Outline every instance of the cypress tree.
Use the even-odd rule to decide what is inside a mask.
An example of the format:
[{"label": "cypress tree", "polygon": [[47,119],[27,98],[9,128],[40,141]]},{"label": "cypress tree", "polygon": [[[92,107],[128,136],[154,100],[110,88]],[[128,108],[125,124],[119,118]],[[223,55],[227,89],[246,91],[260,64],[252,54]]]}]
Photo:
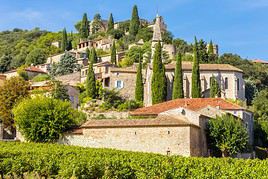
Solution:
[{"label": "cypress tree", "polygon": [[96,81],[94,72],[93,67],[93,63],[91,62],[89,62],[89,66],[88,71],[86,82],[86,92],[87,96],[93,99],[95,98],[97,93],[96,88]]},{"label": "cypress tree", "polygon": [[214,53],[214,50],[212,41],[211,40],[208,46],[208,61],[209,63],[214,62],[212,63],[216,62],[217,57]]},{"label": "cypress tree", "polygon": [[140,57],[139,58],[139,65],[137,71],[136,80],[135,95],[135,100],[139,102],[143,102],[144,98],[144,88],[143,84],[142,71],[142,65]]},{"label": "cypress tree", "polygon": [[62,51],[63,51],[67,50],[68,46],[68,41],[66,29],[65,27],[62,32],[62,41],[61,45]]},{"label": "cypress tree", "polygon": [[192,85],[191,94],[192,98],[200,98],[201,96],[201,87],[200,80],[199,63],[199,58],[197,51],[197,40],[195,37],[195,42],[193,50],[193,59],[192,76]]},{"label": "cypress tree", "polygon": [[116,48],[114,40],[113,43],[111,50],[111,63],[116,65],[117,64],[116,57]]},{"label": "cypress tree", "polygon": [[89,62],[90,58],[90,51],[88,47],[86,50],[86,56]]},{"label": "cypress tree", "polygon": [[214,53],[213,44],[211,40],[208,47],[208,53],[209,55],[213,55]]},{"label": "cypress tree", "polygon": [[175,75],[173,84],[173,88],[172,99],[182,98],[184,97],[183,90],[183,76],[182,69],[181,54],[178,54],[176,57],[176,62]]},{"label": "cypress tree", "polygon": [[93,64],[98,62],[98,59],[97,54],[94,47],[93,47],[90,54],[90,62],[94,63]]},{"label": "cypress tree", "polygon": [[152,94],[152,103],[155,104],[165,101],[166,99],[167,92],[166,83],[165,68],[162,62],[162,48],[160,42],[158,42],[156,46],[153,61],[153,70],[151,86]]},{"label": "cypress tree", "polygon": [[109,18],[108,25],[108,31],[107,29],[108,32],[114,29],[114,21],[112,13],[111,13]]},{"label": "cypress tree", "polygon": [[222,96],[220,94],[220,88],[216,78],[214,77],[216,76],[212,76],[212,78],[210,80],[210,97],[213,98]]},{"label": "cypress tree", "polygon": [[83,40],[84,39],[88,38],[89,34],[89,22],[87,16],[87,15],[88,14],[84,13],[83,18],[81,24],[80,32],[80,36]]},{"label": "cypress tree", "polygon": [[136,35],[138,32],[140,25],[140,20],[139,18],[137,5],[134,5],[132,12],[132,18],[131,18],[129,30],[129,34],[133,36],[137,36]]}]

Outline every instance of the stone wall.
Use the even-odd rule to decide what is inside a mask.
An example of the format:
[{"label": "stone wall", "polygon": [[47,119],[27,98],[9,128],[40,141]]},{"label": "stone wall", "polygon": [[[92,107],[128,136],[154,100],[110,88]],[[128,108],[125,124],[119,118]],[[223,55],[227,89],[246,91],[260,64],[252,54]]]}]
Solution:
[{"label": "stone wall", "polygon": [[83,135],[65,134],[64,137],[59,140],[59,143],[63,144],[97,148],[110,148],[129,151],[150,152],[162,154],[167,155],[168,152],[170,155],[193,156],[198,156],[202,153],[199,144],[199,129],[194,127],[186,126],[178,126],[176,127],[136,127],[114,128],[93,128],[83,129]]}]

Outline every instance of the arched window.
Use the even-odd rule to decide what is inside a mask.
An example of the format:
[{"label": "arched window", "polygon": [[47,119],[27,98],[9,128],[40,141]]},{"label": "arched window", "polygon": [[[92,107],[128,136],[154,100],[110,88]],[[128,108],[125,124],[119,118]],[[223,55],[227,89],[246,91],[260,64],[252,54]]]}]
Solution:
[{"label": "arched window", "polygon": [[228,78],[226,76],[224,83],[225,90],[226,89],[228,89]]}]

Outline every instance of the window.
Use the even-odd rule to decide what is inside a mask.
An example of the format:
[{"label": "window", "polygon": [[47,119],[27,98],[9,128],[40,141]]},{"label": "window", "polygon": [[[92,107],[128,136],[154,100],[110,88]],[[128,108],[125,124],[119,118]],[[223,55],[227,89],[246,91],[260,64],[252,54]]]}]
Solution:
[{"label": "window", "polygon": [[115,81],[115,88],[121,89],[122,87],[123,89],[123,81],[119,80]]},{"label": "window", "polygon": [[239,89],[240,85],[240,82],[238,78],[237,81],[237,91],[241,90]]},{"label": "window", "polygon": [[226,90],[227,88],[228,90],[228,78],[226,77],[224,82],[225,86],[224,84]]}]

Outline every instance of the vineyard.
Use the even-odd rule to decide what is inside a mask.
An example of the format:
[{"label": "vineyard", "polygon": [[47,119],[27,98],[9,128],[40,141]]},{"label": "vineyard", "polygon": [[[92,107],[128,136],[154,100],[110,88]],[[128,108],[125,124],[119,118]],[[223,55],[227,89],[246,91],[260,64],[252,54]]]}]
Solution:
[{"label": "vineyard", "polygon": [[176,156],[172,157],[154,154],[145,153],[129,152],[107,149],[94,149],[70,146],[65,146],[54,144],[41,144],[27,143],[5,142],[0,142],[0,173],[2,178],[9,177],[26,178],[31,175],[34,178],[96,178],[264,178],[268,176],[268,160],[248,160],[225,158],[226,159],[214,158],[185,158]]}]

